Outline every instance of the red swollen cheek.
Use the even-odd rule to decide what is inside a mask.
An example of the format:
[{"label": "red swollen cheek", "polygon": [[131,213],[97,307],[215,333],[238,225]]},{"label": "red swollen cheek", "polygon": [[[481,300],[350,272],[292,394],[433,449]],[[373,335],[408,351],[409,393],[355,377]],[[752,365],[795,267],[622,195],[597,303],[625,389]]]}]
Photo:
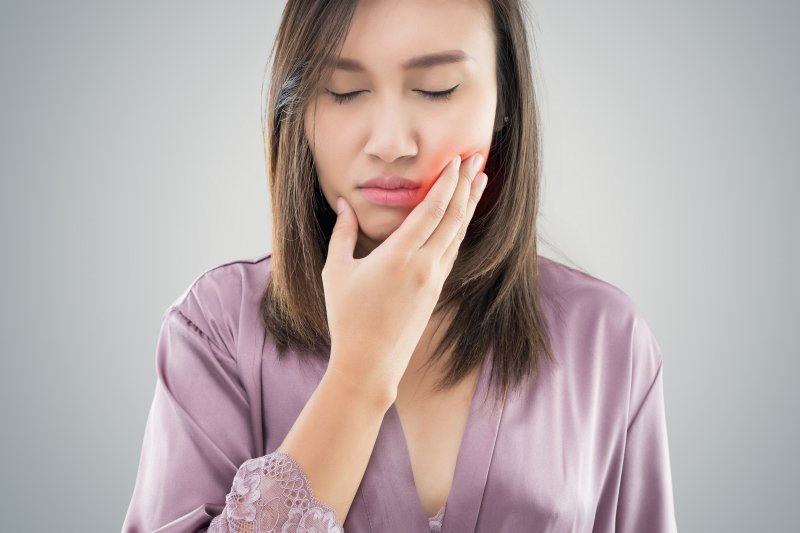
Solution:
[{"label": "red swollen cheek", "polygon": [[425,197],[430,189],[436,181],[442,174],[457,153],[461,156],[462,164],[475,153],[479,153],[484,156],[484,160],[480,167],[479,172],[481,172],[485,169],[486,163],[486,154],[483,150],[477,149],[462,151],[458,151],[454,149],[446,153],[440,160],[438,164],[431,172],[427,180],[423,181],[423,194],[421,198]]}]

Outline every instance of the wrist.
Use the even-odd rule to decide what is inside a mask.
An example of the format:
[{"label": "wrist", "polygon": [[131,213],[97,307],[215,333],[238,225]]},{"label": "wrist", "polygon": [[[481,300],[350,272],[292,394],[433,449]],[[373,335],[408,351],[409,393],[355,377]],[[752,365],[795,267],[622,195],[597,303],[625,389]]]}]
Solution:
[{"label": "wrist", "polygon": [[355,399],[370,409],[378,411],[383,415],[395,401],[397,394],[396,390],[382,386],[374,386],[366,382],[359,380],[345,370],[329,365],[327,368],[322,381],[333,390],[340,391],[347,395],[348,398]]}]

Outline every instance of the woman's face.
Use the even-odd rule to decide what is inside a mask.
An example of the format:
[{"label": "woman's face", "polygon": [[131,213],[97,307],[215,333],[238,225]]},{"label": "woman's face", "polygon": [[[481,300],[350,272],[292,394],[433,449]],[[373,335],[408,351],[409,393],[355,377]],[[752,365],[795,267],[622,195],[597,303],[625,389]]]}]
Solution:
[{"label": "woman's face", "polygon": [[[364,257],[388,237],[423,198],[447,163],[459,154],[465,160],[474,153],[482,153],[486,162],[492,138],[497,98],[495,45],[489,4],[483,0],[405,0],[401,2],[374,0],[362,0],[358,4],[336,68],[328,81],[321,85],[305,111],[305,132],[312,151],[322,192],[333,210],[338,196],[344,197],[356,213],[359,229],[355,258]],[[419,184],[410,201],[401,205],[386,205],[374,200],[361,185],[376,176],[400,176]],[[447,52],[448,61],[422,61],[415,65],[404,65],[413,58]],[[444,92],[455,87],[448,98],[435,99],[422,92]],[[333,94],[357,93],[341,102]]]}]

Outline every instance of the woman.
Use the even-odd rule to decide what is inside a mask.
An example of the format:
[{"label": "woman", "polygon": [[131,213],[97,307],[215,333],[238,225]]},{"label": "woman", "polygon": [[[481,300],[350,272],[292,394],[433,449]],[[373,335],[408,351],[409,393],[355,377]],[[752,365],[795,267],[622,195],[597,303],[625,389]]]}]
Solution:
[{"label": "woman", "polygon": [[146,428],[137,481],[122,530],[239,532],[296,531],[399,532],[534,531],[661,532],[676,531],[665,419],[661,350],[636,305],[619,288],[538,255],[535,225],[539,196],[540,142],[524,8],[517,0],[422,0],[345,2],[290,0],[285,7],[274,51],[265,140],[268,146],[274,251],[262,257],[226,263],[204,273],[166,310],[157,349],[158,381]]}]

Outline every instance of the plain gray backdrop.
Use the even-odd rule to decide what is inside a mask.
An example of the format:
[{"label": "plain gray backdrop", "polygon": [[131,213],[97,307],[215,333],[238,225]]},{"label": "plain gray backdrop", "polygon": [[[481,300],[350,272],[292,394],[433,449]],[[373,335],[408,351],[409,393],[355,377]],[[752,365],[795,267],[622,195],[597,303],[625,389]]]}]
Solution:
[{"label": "plain gray backdrop", "polygon": [[[260,125],[261,84],[283,2],[69,2],[4,0],[0,11],[2,203],[0,227],[2,238],[2,530],[118,532],[131,498],[146,418],[155,385],[155,348],[162,312],[203,271],[232,259],[255,257],[271,250],[270,206]],[[677,520],[681,532],[792,531],[800,485],[798,407],[798,199],[797,170],[800,75],[797,29],[799,2],[685,1],[655,3],[615,0],[600,2],[533,0],[538,80],[544,123],[544,185],[540,233],[549,244],[540,253],[579,266],[628,293],[643,311],[663,350],[666,406]]]}]

